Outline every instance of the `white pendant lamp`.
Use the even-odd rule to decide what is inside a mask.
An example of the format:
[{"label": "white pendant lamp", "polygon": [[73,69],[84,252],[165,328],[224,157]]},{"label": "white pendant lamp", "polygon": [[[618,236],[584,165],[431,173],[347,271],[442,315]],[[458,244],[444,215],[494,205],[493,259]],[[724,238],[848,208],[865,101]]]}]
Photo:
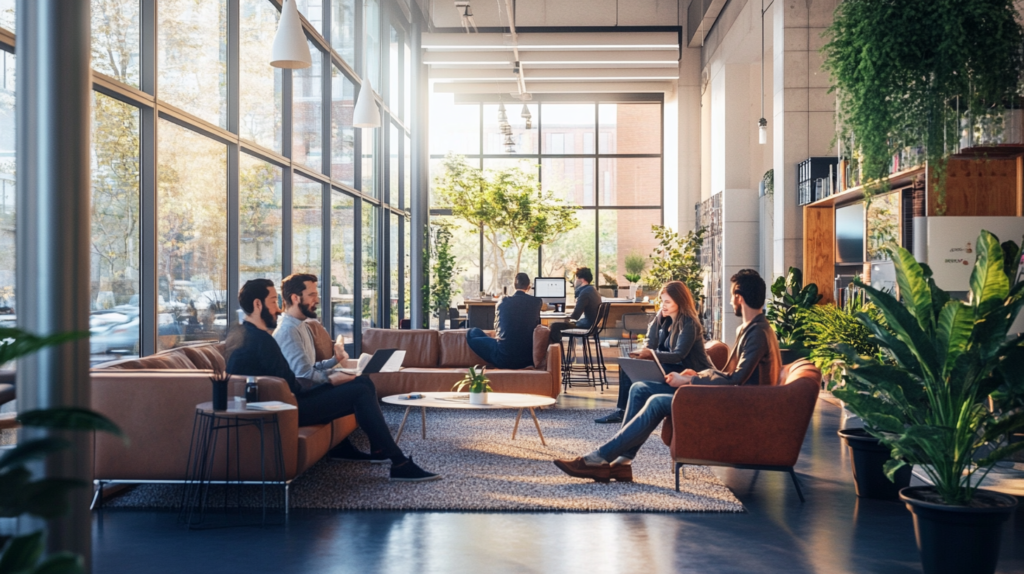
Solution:
[{"label": "white pendant lamp", "polygon": [[357,128],[377,128],[381,126],[381,117],[373,95],[373,91],[369,76],[363,79],[357,99],[353,114],[353,126]]},{"label": "white pendant lamp", "polygon": [[295,0],[283,0],[282,9],[279,25],[272,48],[272,58],[270,64],[273,67],[289,69],[309,68],[312,64],[311,56],[305,35],[304,35]]}]

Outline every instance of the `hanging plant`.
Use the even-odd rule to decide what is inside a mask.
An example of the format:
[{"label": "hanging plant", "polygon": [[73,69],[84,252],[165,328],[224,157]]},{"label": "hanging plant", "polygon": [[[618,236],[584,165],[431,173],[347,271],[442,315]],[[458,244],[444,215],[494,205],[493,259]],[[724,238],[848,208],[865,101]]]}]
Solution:
[{"label": "hanging plant", "polygon": [[840,139],[852,141],[859,154],[866,197],[885,189],[892,156],[905,147],[922,147],[937,192],[940,214],[945,212],[945,161],[961,138],[961,122],[1000,113],[1018,93],[1024,60],[1021,49],[1024,38],[1013,0],[849,0],[839,3],[832,25],[826,30],[825,62],[839,106]]}]

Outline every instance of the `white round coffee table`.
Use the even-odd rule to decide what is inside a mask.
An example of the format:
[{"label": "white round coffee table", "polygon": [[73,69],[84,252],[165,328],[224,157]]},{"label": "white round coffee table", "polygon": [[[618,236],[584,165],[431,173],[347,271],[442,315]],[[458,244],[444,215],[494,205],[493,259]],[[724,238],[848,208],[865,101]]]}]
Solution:
[{"label": "white round coffee table", "polygon": [[[515,393],[489,393],[488,404],[480,405],[469,404],[468,393],[444,392],[421,392],[424,398],[414,399],[407,399],[408,394],[386,396],[381,400],[385,403],[407,407],[395,439],[396,443],[400,440],[409,413],[413,407],[421,407],[422,438],[426,439],[426,424],[425,420],[427,408],[439,408],[471,410],[518,409],[511,439],[515,439],[520,419],[524,410],[528,410],[535,424],[542,444],[546,446],[534,409],[538,407],[550,406],[556,402],[554,398],[538,395]],[[462,400],[455,397],[468,397]]]}]

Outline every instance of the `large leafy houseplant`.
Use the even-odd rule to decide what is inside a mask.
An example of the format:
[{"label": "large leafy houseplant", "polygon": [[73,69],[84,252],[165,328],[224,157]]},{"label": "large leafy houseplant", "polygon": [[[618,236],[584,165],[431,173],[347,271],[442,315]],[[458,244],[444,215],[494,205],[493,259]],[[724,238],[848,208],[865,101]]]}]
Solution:
[{"label": "large leafy houseplant", "polygon": [[652,231],[659,242],[654,249],[650,259],[652,263],[644,278],[644,282],[648,287],[657,289],[671,281],[681,281],[689,288],[696,302],[700,301],[703,296],[704,269],[700,260],[700,252],[706,233],[706,227],[681,235],[666,227],[652,225]]},{"label": "large leafy houseplant", "polygon": [[774,330],[781,348],[797,351],[801,351],[805,348],[803,343],[805,334],[804,321],[801,311],[814,307],[822,298],[815,283],[804,285],[801,269],[790,267],[786,276],[777,278],[771,286],[772,300],[768,303],[766,317]]},{"label": "large leafy houseplant", "polygon": [[874,357],[884,363],[888,359],[879,346],[870,329],[857,318],[861,314],[865,314],[878,324],[884,324],[884,318],[875,306],[868,302],[863,293],[859,292],[846,300],[842,306],[830,305],[815,305],[799,311],[804,334],[803,345],[808,352],[808,359],[823,372],[831,376],[833,383],[838,383],[843,371],[845,355],[837,349],[836,342],[843,342],[854,348],[858,355]]},{"label": "large leafy houseplant", "polygon": [[453,285],[454,276],[461,271],[456,264],[457,260],[452,248],[452,240],[453,236],[450,225],[446,222],[438,222],[433,225],[433,236],[428,246],[431,265],[431,280],[428,285],[424,285],[430,310],[438,316],[443,330],[443,323],[448,314],[452,299],[458,292],[458,288]]},{"label": "large leafy houseplant", "polygon": [[837,94],[841,140],[850,142],[861,166],[866,191],[882,190],[894,153],[908,147],[922,147],[938,194],[940,214],[944,211],[944,188],[945,158],[955,151],[954,144],[959,141],[962,123],[978,122],[987,114],[999,114],[1017,94],[1024,63],[1021,48],[1024,38],[1013,0],[860,0],[839,2],[826,36],[824,68],[831,74],[832,91]]},{"label": "large leafy houseplant", "polygon": [[[1010,327],[1024,304],[1024,282],[1010,284],[1016,276],[1016,263],[1005,267],[1003,249],[994,235],[983,230],[977,242],[977,257],[970,281],[970,303],[954,300],[934,283],[930,268],[917,262],[907,249],[897,248],[892,252],[902,304],[894,295],[861,284],[885,321],[862,312],[857,318],[868,327],[892,363],[859,355],[851,345],[841,344],[847,363],[845,382],[832,392],[868,425],[869,431],[892,450],[893,459],[885,467],[889,477],[906,464],[918,465],[929,477],[941,502],[950,505],[969,505],[981,480],[998,460],[1024,447],[1024,443],[1006,444],[1006,436],[1024,425],[1024,411],[990,411],[987,406],[988,395],[1003,387],[1019,393],[1024,383],[1024,333],[1007,338]],[[1014,261],[1021,260],[1018,249]]]},{"label": "large leafy houseplant", "polygon": [[[0,518],[16,518],[25,514],[44,519],[53,519],[65,515],[69,508],[67,497],[69,490],[88,486],[83,481],[60,478],[42,478],[35,481],[26,464],[66,449],[72,444],[56,435],[22,441],[0,457]],[[0,574],[67,574],[85,571],[81,556],[66,552],[56,552],[42,559],[45,544],[42,531],[16,536],[0,534]],[[18,419],[23,426],[66,431],[105,431],[123,437],[117,426],[101,415],[85,409],[75,408],[54,408],[20,413]],[[0,365],[25,355],[84,336],[89,333],[71,333],[40,337],[15,328],[1,328],[0,333]]]}]

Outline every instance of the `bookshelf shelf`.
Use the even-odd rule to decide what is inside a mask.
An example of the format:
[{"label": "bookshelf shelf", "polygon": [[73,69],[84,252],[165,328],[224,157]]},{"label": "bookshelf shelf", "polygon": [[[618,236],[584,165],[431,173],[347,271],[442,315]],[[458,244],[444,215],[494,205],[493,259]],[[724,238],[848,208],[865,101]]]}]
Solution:
[{"label": "bookshelf shelf", "polygon": [[[803,207],[833,207],[837,205],[848,203],[863,199],[864,195],[864,186],[856,186],[806,205]],[[888,177],[889,186],[893,189],[910,185],[917,176],[924,174],[926,170],[926,166],[919,166],[895,173]]]}]

